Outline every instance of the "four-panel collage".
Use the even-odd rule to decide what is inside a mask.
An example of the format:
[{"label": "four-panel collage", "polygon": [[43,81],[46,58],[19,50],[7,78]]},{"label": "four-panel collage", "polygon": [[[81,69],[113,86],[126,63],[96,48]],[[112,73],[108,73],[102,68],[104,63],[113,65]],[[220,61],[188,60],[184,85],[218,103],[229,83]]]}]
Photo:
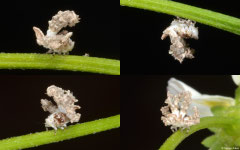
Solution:
[{"label": "four-panel collage", "polygon": [[[74,0],[50,1],[6,1],[1,6],[1,31],[0,76],[2,96],[0,110],[2,122],[0,126],[0,150],[18,150],[22,149],[39,150],[173,150],[240,150],[240,88],[239,55],[240,15],[237,1],[195,0],[120,0],[120,7],[118,0],[100,1],[78,1]],[[122,64],[120,72],[120,50],[122,54]],[[120,112],[122,116],[120,122]]]}]

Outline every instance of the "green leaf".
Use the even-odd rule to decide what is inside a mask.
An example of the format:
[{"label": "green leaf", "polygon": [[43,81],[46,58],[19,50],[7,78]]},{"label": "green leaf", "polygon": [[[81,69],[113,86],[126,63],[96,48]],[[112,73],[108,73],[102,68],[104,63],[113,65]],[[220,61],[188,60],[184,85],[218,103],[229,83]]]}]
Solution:
[{"label": "green leaf", "polygon": [[[174,150],[178,145],[179,144],[186,138],[195,132],[196,132],[202,129],[214,127],[215,128],[231,128],[232,124],[237,123],[235,124],[240,124],[240,119],[233,118],[227,117],[215,116],[211,116],[213,117],[204,117],[200,119],[200,123],[190,127],[189,131],[187,132],[183,132],[180,130],[173,133],[164,143],[160,148],[159,150]],[[217,144],[216,146],[218,146]]]},{"label": "green leaf", "polygon": [[220,150],[224,147],[233,147],[237,146],[235,144],[235,140],[233,136],[230,136],[227,134],[222,130],[220,132],[214,135],[208,137],[203,140],[202,143],[205,147],[207,147],[212,150]]},{"label": "green leaf", "polygon": [[[213,112],[214,116],[224,117],[235,118],[240,119],[240,106],[235,106],[227,107],[217,106],[215,107],[214,107],[210,110]],[[235,123],[234,123],[230,126],[232,127],[226,128],[225,127],[224,132],[229,135],[236,136],[240,135],[240,125]],[[209,128],[209,130],[215,133],[220,133],[218,129],[214,128]]]},{"label": "green leaf", "polygon": [[214,145],[217,140],[218,142],[218,137],[215,135],[211,135],[213,136],[210,136],[206,138],[201,142],[205,147],[209,148],[213,145]]},{"label": "green leaf", "polygon": [[209,137],[208,137],[202,141],[202,144],[212,150],[219,150],[224,148],[222,147],[226,147],[231,148],[239,146],[237,145],[237,141],[238,142],[236,137],[231,135],[228,135],[224,130],[220,130],[222,131],[218,133]]},{"label": "green leaf", "polygon": [[219,133],[222,129],[220,128],[208,128],[211,132],[215,133]]},{"label": "green leaf", "polygon": [[235,106],[228,107],[220,106],[216,106],[211,108],[211,110],[215,117],[216,116],[222,116],[229,117],[240,118],[240,107],[239,105],[235,105]]},{"label": "green leaf", "polygon": [[225,112],[227,108],[228,107],[220,106],[214,106],[216,107],[212,107],[211,110],[211,111],[214,115],[215,116],[225,116],[226,113]]},{"label": "green leaf", "polygon": [[235,91],[235,96],[236,104],[239,104],[240,102],[240,87],[238,87]]},{"label": "green leaf", "polygon": [[236,105],[237,106],[227,107],[213,107],[211,110],[216,117],[221,117],[236,118],[236,122],[232,122],[230,126],[227,128],[209,128],[209,130],[215,133],[215,134],[205,139],[202,143],[205,146],[211,149],[212,150],[219,150],[223,148],[221,147],[235,147],[240,145],[240,124],[238,123],[237,123],[240,119],[240,106]]},{"label": "green leaf", "polygon": [[[219,139],[213,143],[209,148],[211,149],[209,150],[220,150],[224,147],[224,143],[220,140]],[[229,146],[228,145],[228,147],[229,147]]]}]

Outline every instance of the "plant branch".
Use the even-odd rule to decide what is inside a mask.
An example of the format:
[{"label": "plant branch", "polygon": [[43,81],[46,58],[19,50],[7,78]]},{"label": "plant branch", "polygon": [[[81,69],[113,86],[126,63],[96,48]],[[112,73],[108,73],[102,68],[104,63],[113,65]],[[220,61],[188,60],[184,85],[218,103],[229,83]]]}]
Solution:
[{"label": "plant branch", "polygon": [[240,35],[240,19],[226,15],[208,10],[184,4],[181,3],[168,0],[120,0],[120,5],[125,6],[133,7],[143,9],[159,12],[168,14],[181,17],[190,19],[200,23],[215,27],[235,34]]},{"label": "plant branch", "polygon": [[103,58],[89,57],[84,56],[64,55],[39,54],[29,53],[30,54],[24,53],[0,53],[0,69],[40,69],[61,70],[77,71],[88,72],[106,74],[119,75],[120,73],[120,61],[118,60],[107,59]]},{"label": "plant branch", "polygon": [[207,117],[201,118],[200,123],[191,127],[189,131],[189,132],[184,131],[180,131],[180,130],[172,134],[164,143],[160,148],[159,150],[173,150],[186,138],[197,131],[198,131],[202,129],[214,127],[222,128],[226,128],[230,127],[234,124],[236,123],[240,123],[240,120],[233,118],[225,117],[221,117],[218,116],[214,117]]},{"label": "plant branch", "polygon": [[111,129],[120,127],[120,115],[110,117],[106,118],[88,122],[74,125],[70,126],[63,130],[57,130],[56,135],[54,130],[49,131],[45,131],[37,133],[14,137],[2,140],[0,140],[0,150],[12,150],[28,148],[56,142],[74,138],[91,134],[94,134],[98,132],[109,130]]}]

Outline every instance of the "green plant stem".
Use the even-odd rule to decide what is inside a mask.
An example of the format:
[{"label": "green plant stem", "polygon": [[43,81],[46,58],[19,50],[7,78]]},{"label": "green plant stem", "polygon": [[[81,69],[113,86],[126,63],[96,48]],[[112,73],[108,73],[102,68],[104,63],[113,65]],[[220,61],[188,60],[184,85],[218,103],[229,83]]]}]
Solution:
[{"label": "green plant stem", "polygon": [[42,69],[63,70],[77,71],[88,72],[106,74],[119,75],[120,73],[120,61],[118,60],[107,59],[103,58],[89,57],[84,56],[64,55],[41,54],[27,53],[29,54],[21,53],[0,53],[0,69]]},{"label": "green plant stem", "polygon": [[160,148],[159,150],[173,150],[186,138],[195,132],[200,130],[202,129],[214,127],[225,128],[231,127],[234,123],[240,123],[240,121],[237,119],[226,117],[222,117],[216,116],[218,117],[205,117],[200,119],[200,123],[191,127],[189,131],[189,132],[184,131],[180,131],[180,130],[172,134],[164,143]]},{"label": "green plant stem", "polygon": [[120,0],[120,5],[125,6],[133,7],[143,9],[159,12],[168,14],[181,17],[190,19],[191,20],[218,28],[227,31],[240,35],[240,19],[226,15],[208,10],[188,5],[168,0]]},{"label": "green plant stem", "polygon": [[12,150],[28,148],[56,142],[74,138],[86,135],[93,134],[97,133],[98,132],[109,130],[111,129],[120,127],[120,115],[110,117],[106,118],[88,122],[74,125],[70,126],[63,130],[57,130],[56,133],[53,130],[49,131],[45,131],[37,133],[14,137],[2,140],[0,140],[0,150]]}]

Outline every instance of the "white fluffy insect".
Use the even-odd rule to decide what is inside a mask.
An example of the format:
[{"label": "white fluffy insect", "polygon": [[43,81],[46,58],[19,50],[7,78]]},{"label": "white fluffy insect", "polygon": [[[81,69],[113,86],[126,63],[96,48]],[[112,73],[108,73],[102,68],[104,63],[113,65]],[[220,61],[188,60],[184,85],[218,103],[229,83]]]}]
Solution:
[{"label": "white fluffy insect", "polygon": [[50,112],[50,114],[45,120],[45,127],[51,127],[57,130],[57,128],[64,129],[67,125],[67,123],[71,122],[71,123],[80,121],[79,120],[81,115],[78,113],[76,113],[76,109],[80,109],[80,106],[73,104],[78,101],[68,89],[67,91],[54,85],[47,87],[47,95],[54,98],[52,99],[56,102],[57,106],[55,105],[50,101],[46,99],[41,99],[41,102],[43,110],[46,111]]},{"label": "white fluffy insect", "polygon": [[33,27],[33,29],[35,33],[37,39],[37,43],[48,49],[50,50],[46,53],[50,53],[67,54],[73,49],[74,45],[74,42],[69,38],[71,37],[73,33],[65,30],[61,31],[61,29],[68,26],[71,27],[75,26],[79,21],[80,19],[78,15],[76,15],[74,11],[70,11],[69,10],[65,11],[60,11],[54,16],[51,18],[53,19],[48,22],[49,23],[49,27],[47,31],[47,33],[45,36],[43,33],[39,28],[35,27]]},{"label": "white fluffy insect", "polygon": [[169,36],[171,41],[171,44],[169,52],[173,57],[181,63],[184,59],[185,58],[190,58],[190,59],[194,58],[193,54],[194,50],[188,47],[184,39],[187,39],[192,38],[197,40],[198,38],[198,29],[199,28],[195,27],[195,22],[194,22],[190,20],[180,19],[182,18],[177,17],[177,19],[174,19],[169,27],[164,30],[161,38],[162,40]]},{"label": "white fluffy insect", "polygon": [[161,108],[161,111],[163,115],[160,119],[164,122],[165,126],[171,126],[171,130],[174,132],[175,131],[179,128],[184,129],[189,129],[190,126],[200,123],[200,118],[198,110],[196,106],[193,107],[194,114],[192,116],[187,114],[187,112],[192,100],[191,97],[191,93],[186,91],[175,95],[170,94],[170,92],[167,93],[167,98],[165,102],[168,105]]}]

